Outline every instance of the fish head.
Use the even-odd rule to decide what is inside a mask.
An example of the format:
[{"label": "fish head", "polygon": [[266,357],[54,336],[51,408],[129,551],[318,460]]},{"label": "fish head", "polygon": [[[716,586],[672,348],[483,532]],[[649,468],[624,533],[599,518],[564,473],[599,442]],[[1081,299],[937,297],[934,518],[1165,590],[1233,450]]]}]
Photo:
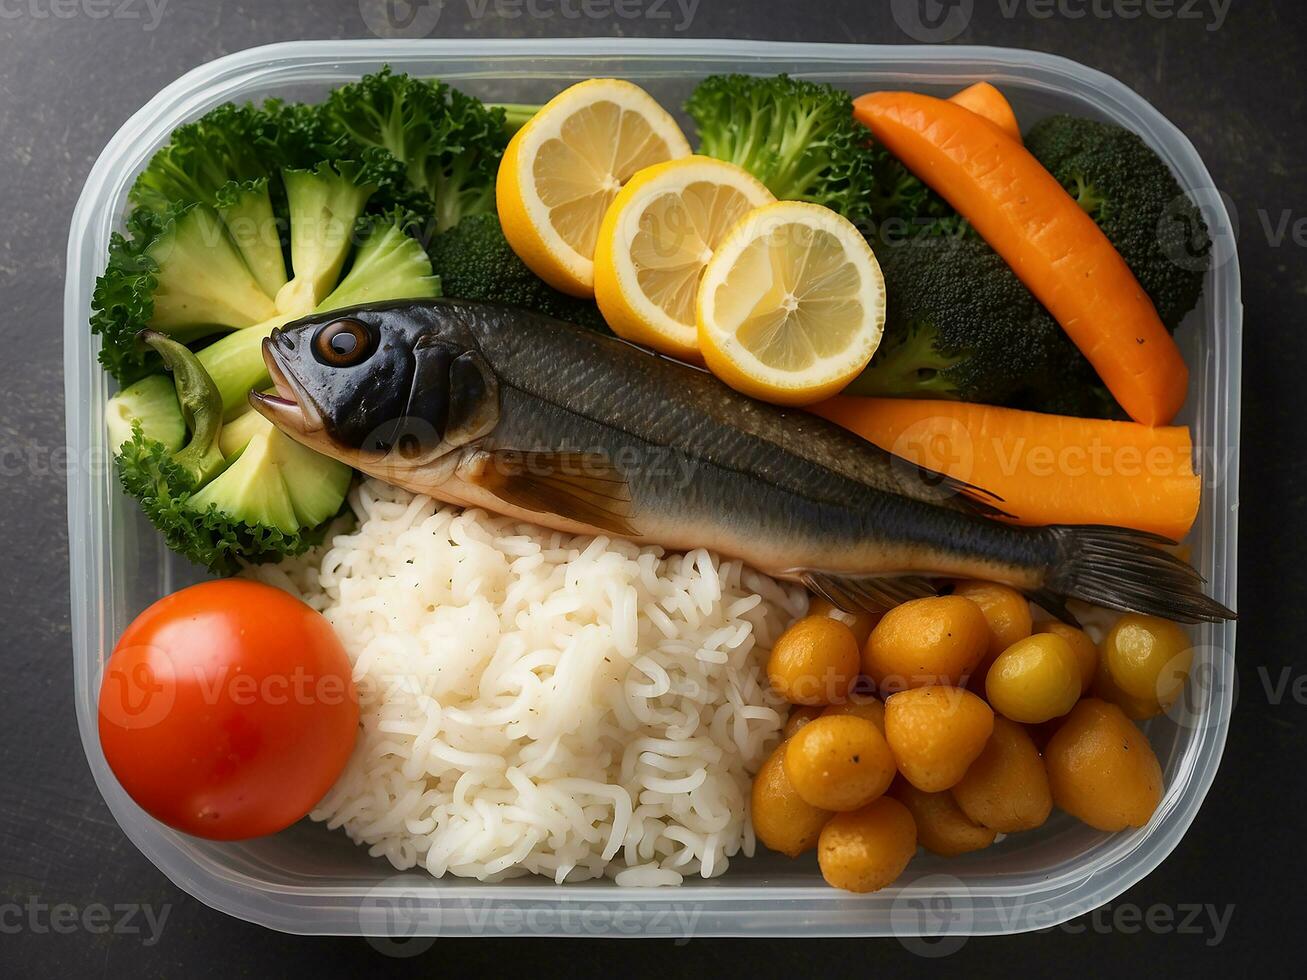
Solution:
[{"label": "fish head", "polygon": [[498,381],[457,317],[430,303],[420,307],[398,304],[373,305],[306,317],[275,330],[263,342],[263,356],[277,393],[250,392],[251,404],[281,430],[303,444],[364,471],[400,482],[406,470],[428,466],[485,436],[498,422]]}]

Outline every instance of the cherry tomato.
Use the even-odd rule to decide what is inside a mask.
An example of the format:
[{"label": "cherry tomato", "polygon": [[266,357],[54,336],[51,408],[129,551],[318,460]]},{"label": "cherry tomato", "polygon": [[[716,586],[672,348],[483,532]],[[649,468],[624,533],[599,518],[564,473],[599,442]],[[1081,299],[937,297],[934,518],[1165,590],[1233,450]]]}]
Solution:
[{"label": "cherry tomato", "polygon": [[99,702],[99,733],[106,761],[130,796],[156,819],[190,834],[220,841],[272,834],[298,821],[326,794],[348,761],[357,736],[359,709],[348,657],[328,621],[306,604],[277,588],[246,580],[228,579],[197,584],[161,599],[141,613],[123,633],[105,667]]}]

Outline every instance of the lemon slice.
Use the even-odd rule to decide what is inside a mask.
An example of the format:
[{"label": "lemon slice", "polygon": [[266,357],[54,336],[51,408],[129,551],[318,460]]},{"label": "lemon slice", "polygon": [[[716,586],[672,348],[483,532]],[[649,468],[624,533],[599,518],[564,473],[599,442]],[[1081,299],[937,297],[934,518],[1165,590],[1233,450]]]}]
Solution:
[{"label": "lemon slice", "polygon": [[694,306],[702,273],[717,244],[750,210],[776,200],[762,183],[738,166],[708,157],[689,156],[642,169],[624,185],[609,208],[599,231],[594,263],[595,298],[608,324],[617,335],[682,359],[700,361]]},{"label": "lemon slice", "polygon": [[501,162],[496,181],[497,208],[505,236],[519,257],[540,277],[559,290],[577,296],[593,295],[593,257],[600,224],[611,202],[629,178],[644,167],[690,154],[689,144],[673,118],[639,86],[617,79],[592,79],[569,87],[542,107],[511,139]]},{"label": "lemon slice", "polygon": [[782,202],[761,207],[747,214],[718,246],[703,275],[696,305],[699,347],[710,370],[731,387],[760,399],[784,405],[806,405],[837,393],[866,367],[881,340],[885,313],[884,279],[873,251],[852,223],[828,208],[805,202]]}]

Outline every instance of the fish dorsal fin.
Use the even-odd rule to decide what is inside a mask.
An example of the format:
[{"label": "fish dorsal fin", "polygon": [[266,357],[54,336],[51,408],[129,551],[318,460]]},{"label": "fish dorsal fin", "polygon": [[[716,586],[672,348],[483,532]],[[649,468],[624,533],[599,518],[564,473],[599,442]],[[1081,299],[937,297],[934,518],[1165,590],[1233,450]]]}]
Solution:
[{"label": "fish dorsal fin", "polygon": [[801,582],[810,590],[846,612],[856,612],[881,613],[905,601],[937,594],[937,588],[928,580],[919,576],[905,576],[891,577],[848,575],[809,569],[800,575]]},{"label": "fish dorsal fin", "polygon": [[632,514],[631,494],[626,478],[604,454],[566,451],[552,452],[531,452],[500,450],[482,453],[473,478],[477,485],[508,503],[534,513],[555,513],[615,535],[633,537],[638,534],[630,522]]}]

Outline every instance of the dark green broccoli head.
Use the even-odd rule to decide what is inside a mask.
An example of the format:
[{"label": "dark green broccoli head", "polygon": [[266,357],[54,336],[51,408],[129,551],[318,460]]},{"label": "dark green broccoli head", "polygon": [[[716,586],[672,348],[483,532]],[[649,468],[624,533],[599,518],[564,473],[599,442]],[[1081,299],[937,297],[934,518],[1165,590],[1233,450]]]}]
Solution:
[{"label": "dark green broccoli head", "polygon": [[408,186],[426,197],[434,209],[435,231],[445,231],[467,215],[494,211],[494,185],[500,159],[508,140],[503,109],[488,105],[440,81],[396,74],[384,66],[380,71],[334,90],[320,109],[323,131],[346,147],[380,147],[406,167]]},{"label": "dark green broccoli head", "polygon": [[852,394],[883,396],[954,399],[1079,415],[1113,414],[1094,371],[1058,325],[989,245],[974,237],[920,237],[879,249],[878,255],[886,281],[887,311],[884,338],[868,369],[847,389]]},{"label": "dark green broccoli head", "polygon": [[1025,136],[1026,146],[1093,218],[1125,260],[1156,307],[1162,322],[1172,331],[1198,301],[1212,245],[1206,225],[1198,208],[1185,196],[1167,165],[1134,133],[1119,126],[1095,120],[1059,115],[1040,120]]},{"label": "dark green broccoli head", "polygon": [[505,238],[496,214],[490,213],[465,217],[453,228],[435,236],[428,248],[433,268],[441,280],[442,295],[465,299],[493,301],[517,306],[594,329],[607,330],[604,319],[593,301],[566,295],[554,289],[534,274],[515,253]]},{"label": "dark green broccoli head", "polygon": [[804,200],[828,206],[865,230],[870,226],[873,150],[870,133],[853,118],[850,94],[827,84],[792,78],[786,75],[760,76],[732,74],[707,76],[695,89],[684,107],[697,126],[700,143],[698,153],[734,163],[753,174],[780,200]]},{"label": "dark green broccoli head", "polygon": [[873,185],[870,197],[874,244],[892,246],[909,238],[976,235],[969,224],[951,205],[913,174],[885,148],[877,144],[874,148]]}]

